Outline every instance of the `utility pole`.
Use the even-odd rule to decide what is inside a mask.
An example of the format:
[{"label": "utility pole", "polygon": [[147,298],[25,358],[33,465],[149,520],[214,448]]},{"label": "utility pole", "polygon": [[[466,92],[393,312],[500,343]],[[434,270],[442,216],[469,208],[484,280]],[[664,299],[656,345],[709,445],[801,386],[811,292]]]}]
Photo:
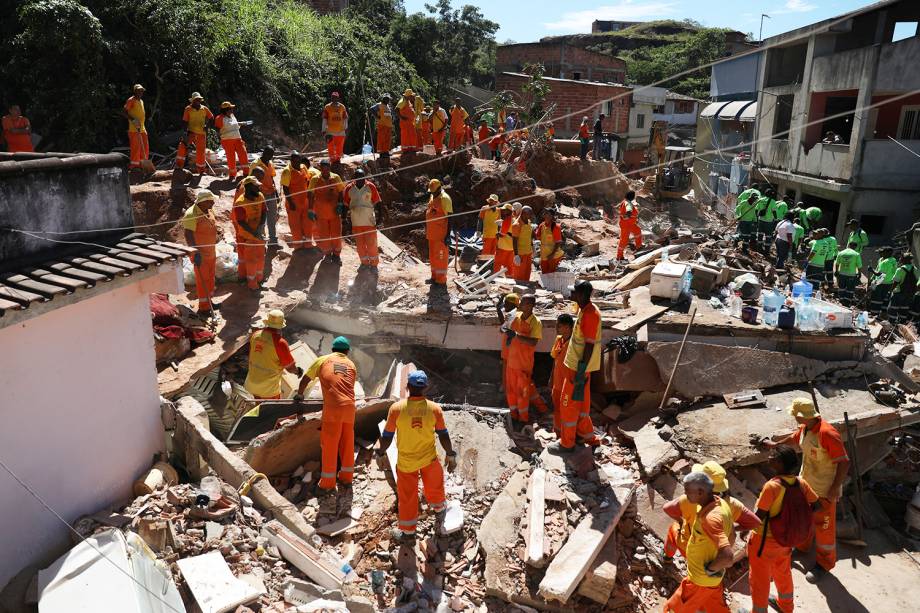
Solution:
[{"label": "utility pole", "polygon": [[758,42],[762,42],[763,22],[764,18],[766,18],[770,19],[771,17],[767,14],[761,14],[760,27]]}]

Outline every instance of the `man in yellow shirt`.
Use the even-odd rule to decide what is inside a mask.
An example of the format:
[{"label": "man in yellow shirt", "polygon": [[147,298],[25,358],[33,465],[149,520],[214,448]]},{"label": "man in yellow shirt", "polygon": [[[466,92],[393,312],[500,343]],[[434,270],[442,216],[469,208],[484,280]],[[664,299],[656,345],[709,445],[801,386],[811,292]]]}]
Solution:
[{"label": "man in yellow shirt", "polygon": [[497,225],[500,214],[498,207],[499,197],[495,194],[491,194],[487,199],[486,204],[481,208],[477,225],[477,231],[481,233],[483,240],[483,246],[481,254],[485,256],[492,255],[496,255],[498,225]]},{"label": "man in yellow shirt", "polygon": [[425,282],[435,285],[442,285],[446,286],[449,256],[449,244],[451,228],[452,202],[450,197],[444,190],[441,182],[437,179],[431,179],[428,186],[429,196],[428,206],[426,210],[426,237],[428,241],[431,273],[431,279]]},{"label": "man in yellow shirt", "polygon": [[533,227],[531,222],[533,217],[533,209],[529,206],[523,206],[519,217],[512,225],[513,246],[515,255],[514,260],[513,278],[517,281],[529,283],[531,279],[533,248]]},{"label": "man in yellow shirt", "polygon": [[330,102],[325,105],[322,115],[322,130],[326,139],[329,158],[332,164],[338,164],[343,154],[344,143],[348,126],[348,113],[346,108],[340,101],[340,93],[334,90],[330,96]]},{"label": "man in yellow shirt", "polygon": [[214,119],[214,115],[207,107],[202,104],[203,98],[200,93],[194,92],[189,100],[189,105],[184,108],[183,121],[186,125],[186,135],[180,141],[177,151],[176,164],[177,168],[185,168],[188,151],[188,147],[190,143],[196,148],[196,169],[202,175],[206,170],[206,132],[207,122]]},{"label": "man in yellow shirt", "polygon": [[320,174],[311,178],[308,187],[308,215],[314,223],[314,231],[317,245],[327,259],[332,262],[337,263],[341,262],[340,254],[342,249],[342,217],[346,210],[341,198],[346,186],[340,176],[331,172],[331,166],[329,160],[321,160],[320,165]]},{"label": "man in yellow shirt", "polygon": [[444,145],[444,133],[448,125],[449,118],[447,113],[440,105],[440,101],[436,100],[432,103],[432,109],[429,115],[429,119],[431,127],[432,136],[432,140],[436,155],[441,155]]},{"label": "man in yellow shirt", "polygon": [[446,500],[443,469],[439,461],[435,444],[435,434],[446,454],[445,464],[448,471],[452,472],[456,467],[456,453],[453,449],[440,406],[424,397],[429,380],[425,371],[414,371],[408,374],[408,399],[394,403],[389,410],[386,425],[375,453],[380,469],[386,471],[391,469],[386,453],[395,435],[397,448],[397,460],[396,473],[398,497],[398,523],[397,536],[402,539],[410,540],[415,538],[419,508],[418,483],[421,477],[425,498],[432,511],[438,514],[438,529],[442,523]]},{"label": "man in yellow shirt", "polygon": [[181,221],[187,246],[197,249],[192,257],[196,283],[196,291],[199,303],[198,313],[209,316],[215,307],[212,302],[215,289],[216,267],[216,244],[218,239],[217,222],[213,209],[217,197],[210,190],[200,190],[196,196],[195,204],[187,209]]},{"label": "man in yellow shirt", "polygon": [[454,98],[454,104],[450,109],[450,131],[449,148],[453,150],[458,150],[463,148],[466,131],[466,121],[469,116],[468,112],[462,107],[460,98]]},{"label": "man in yellow shirt", "polygon": [[250,337],[249,368],[244,386],[256,399],[277,399],[281,397],[281,376],[285,370],[299,376],[303,374],[302,369],[296,366],[288,345],[280,333],[286,324],[284,313],[280,310],[272,309],[264,319],[262,328],[252,333]]},{"label": "man in yellow shirt", "polygon": [[130,153],[130,168],[140,168],[142,161],[149,159],[149,143],[148,136],[145,126],[145,107],[142,99],[146,89],[140,84],[135,84],[133,88],[133,94],[126,102],[123,108],[123,114],[128,120],[128,130]]}]

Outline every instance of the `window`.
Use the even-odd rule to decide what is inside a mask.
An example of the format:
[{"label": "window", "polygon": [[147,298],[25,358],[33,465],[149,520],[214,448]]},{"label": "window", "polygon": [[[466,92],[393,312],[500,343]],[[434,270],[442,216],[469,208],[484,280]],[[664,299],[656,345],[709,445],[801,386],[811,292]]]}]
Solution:
[{"label": "window", "polygon": [[637,121],[637,128],[642,130],[645,126],[645,114],[637,114],[636,123]]},{"label": "window", "polygon": [[606,100],[603,105],[603,113],[609,118],[613,113],[613,100]]},{"label": "window", "polygon": [[788,95],[781,95],[776,97],[776,103],[774,109],[774,117],[773,138],[776,139],[788,140],[791,124],[794,95],[790,94]]},{"label": "window", "polygon": [[653,113],[658,114],[665,114],[665,106],[663,105],[654,106]]},{"label": "window", "polygon": [[897,134],[900,140],[920,140],[920,105],[903,106]]},{"label": "window", "polygon": [[839,140],[846,144],[850,142],[857,99],[856,96],[829,96],[826,101],[824,116],[833,118],[823,121],[821,131],[821,138],[826,141],[829,133],[839,136]]},{"label": "window", "polygon": [[896,42],[916,36],[918,32],[918,22],[915,21],[911,22],[896,22],[895,25],[891,42]]},{"label": "window", "polygon": [[879,235],[884,234],[884,230],[886,217],[879,215],[861,215],[860,220],[860,224],[863,230],[864,230],[869,234]]},{"label": "window", "polygon": [[573,72],[573,74],[572,78],[575,80],[581,80],[581,72],[575,71],[577,72]]}]

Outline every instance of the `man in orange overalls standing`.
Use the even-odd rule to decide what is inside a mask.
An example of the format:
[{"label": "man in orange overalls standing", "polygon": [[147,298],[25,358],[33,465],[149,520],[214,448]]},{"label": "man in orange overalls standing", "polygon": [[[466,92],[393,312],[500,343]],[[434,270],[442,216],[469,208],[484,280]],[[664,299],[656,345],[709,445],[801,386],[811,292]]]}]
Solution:
[{"label": "man in orange overalls standing", "polygon": [[149,159],[149,143],[148,136],[145,126],[145,107],[142,99],[146,89],[140,84],[135,84],[133,88],[133,95],[129,97],[123,107],[123,114],[128,120],[128,130],[130,154],[130,163],[129,168],[140,168],[143,160]]},{"label": "man in orange overalls standing", "polygon": [[572,335],[574,323],[573,317],[567,313],[562,313],[557,318],[556,329],[557,335],[550,354],[554,362],[550,383],[551,387],[551,397],[553,405],[554,431],[558,437],[561,433],[561,404],[562,390],[565,378],[565,358]]},{"label": "man in orange overalls standing", "polygon": [[313,379],[319,379],[323,400],[320,440],[322,459],[318,487],[327,494],[334,493],[338,468],[338,479],[346,488],[351,486],[354,474],[354,427],[356,410],[355,391],[357,372],[354,364],[348,357],[350,342],[345,336],[337,336],[332,343],[332,353],[320,357],[313,362],[301,379],[297,392],[294,397],[295,403],[302,402],[306,390]]},{"label": "man in orange overalls standing", "polygon": [[249,367],[244,386],[256,399],[279,399],[281,395],[281,377],[285,370],[300,377],[303,373],[296,365],[288,344],[282,336],[281,331],[286,325],[284,313],[280,310],[272,309],[263,320],[263,327],[250,335]]},{"label": "man in orange overalls standing", "polygon": [[496,253],[493,265],[493,271],[497,272],[503,268],[510,277],[514,266],[514,238],[512,235],[512,226],[514,222],[513,207],[511,203],[505,203],[500,209],[500,218],[496,224]]},{"label": "man in orange overalls standing", "polygon": [[293,250],[305,249],[313,246],[313,224],[308,215],[308,199],[306,189],[307,183],[311,177],[320,174],[316,171],[304,166],[300,153],[292,149],[289,163],[282,171],[280,181],[285,200],[289,226],[291,231],[291,246]]},{"label": "man in orange overalls standing", "polygon": [[428,189],[430,194],[428,206],[426,212],[426,237],[428,241],[431,278],[426,283],[446,286],[449,255],[449,249],[448,245],[452,223],[450,216],[453,212],[451,198],[443,189],[441,182],[437,179],[430,179]]},{"label": "man in orange overalls standing", "polygon": [[498,228],[497,224],[500,214],[498,207],[499,198],[496,194],[492,194],[486,199],[486,204],[480,210],[477,225],[477,230],[481,233],[483,240],[483,247],[481,253],[482,256],[496,255],[497,234]]},{"label": "man in orange overalls standing", "polygon": [[196,169],[198,173],[203,174],[206,168],[206,132],[207,122],[214,119],[214,115],[208,108],[202,104],[203,98],[199,92],[194,92],[189,100],[189,105],[185,107],[182,120],[186,125],[186,132],[185,137],[181,139],[177,150],[176,165],[180,169],[185,167],[189,144],[194,145],[196,152]]},{"label": "man in orange overalls standing", "polygon": [[624,200],[619,204],[619,221],[620,235],[617,253],[617,260],[623,260],[625,249],[629,242],[631,237],[634,237],[635,249],[637,251],[642,248],[642,237],[641,230],[638,225],[639,206],[635,201],[635,192],[631,190],[626,193]]},{"label": "man in orange overalls standing", "polygon": [[418,117],[424,112],[424,104],[421,98],[417,96],[412,89],[406,89],[396,106],[399,118],[400,130],[400,144],[401,152],[413,152],[419,149],[421,145],[419,141],[419,137],[416,124]]},{"label": "man in orange overalls standing", "polygon": [[346,108],[340,101],[340,93],[334,90],[330,96],[330,102],[325,105],[322,115],[322,130],[326,139],[329,158],[332,164],[338,164],[342,158],[345,139],[348,126],[348,113]]},{"label": "man in orange overalls standing", "polygon": [[346,188],[343,195],[344,202],[350,213],[352,229],[358,254],[361,262],[358,270],[377,269],[379,262],[379,258],[376,223],[377,224],[376,208],[380,206],[381,200],[378,189],[374,183],[366,179],[366,172],[361,167],[354,171],[354,180]]},{"label": "man in orange overalls standing", "polygon": [[507,357],[506,395],[512,420],[527,423],[529,419],[529,409],[533,387],[532,374],[533,376],[535,347],[542,338],[542,323],[533,313],[536,299],[533,294],[527,294],[521,298],[519,307],[506,335],[506,341],[509,347]]},{"label": "man in orange overalls standing", "polygon": [[265,255],[266,249],[261,227],[267,216],[265,199],[260,190],[259,181],[255,176],[250,175],[241,181],[244,192],[234,203],[233,214],[238,234],[238,248],[242,252],[243,268],[246,277],[248,288],[253,291],[259,291],[263,280]]},{"label": "man in orange overalls standing", "polygon": [[314,230],[317,244],[327,260],[337,263],[341,262],[340,254],[342,249],[342,218],[345,208],[342,202],[342,195],[345,185],[340,176],[331,172],[331,166],[329,160],[320,161],[320,175],[312,177],[308,186],[308,194],[309,218],[315,222]]},{"label": "man in orange overalls standing", "polygon": [[383,93],[380,98],[380,102],[369,108],[370,116],[374,118],[376,129],[376,135],[375,150],[379,154],[382,161],[388,162],[390,149],[392,148],[392,134],[394,125],[393,120],[393,110],[391,106],[391,98],[389,93]]},{"label": "man in orange overalls standing", "polygon": [[187,245],[197,251],[192,257],[194,266],[198,303],[198,314],[210,315],[216,307],[212,302],[215,289],[216,263],[217,223],[213,208],[217,197],[210,190],[202,190],[197,193],[194,206],[188,208],[181,220]]}]

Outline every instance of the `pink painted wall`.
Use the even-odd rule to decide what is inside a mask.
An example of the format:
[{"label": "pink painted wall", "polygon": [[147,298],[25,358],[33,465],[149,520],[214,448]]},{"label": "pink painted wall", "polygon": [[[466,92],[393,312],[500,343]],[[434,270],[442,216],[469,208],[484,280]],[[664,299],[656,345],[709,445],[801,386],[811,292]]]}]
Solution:
[{"label": "pink painted wall", "polygon": [[[150,465],[152,455],[164,447],[164,431],[161,423],[148,295],[151,291],[179,291],[177,265],[163,264],[158,275],[0,329],[0,458],[65,519],[71,522],[84,514],[93,513],[114,502],[130,498],[132,482]],[[69,530],[0,468],[0,587],[28,564],[48,561],[71,546]]]}]

